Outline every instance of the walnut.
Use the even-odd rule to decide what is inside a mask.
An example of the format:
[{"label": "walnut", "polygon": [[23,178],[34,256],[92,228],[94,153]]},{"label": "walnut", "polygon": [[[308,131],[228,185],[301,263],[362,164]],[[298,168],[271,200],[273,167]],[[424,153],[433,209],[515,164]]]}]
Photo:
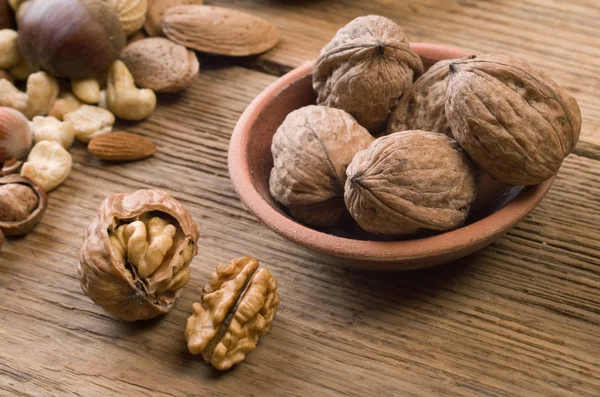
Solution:
[{"label": "walnut", "polygon": [[455,141],[442,134],[415,130],[395,133],[375,140],[369,148],[358,153],[348,167],[345,197],[346,204],[351,214],[363,229],[376,234],[399,236],[411,234],[426,229],[443,231],[458,227],[463,223],[477,194],[477,171]]},{"label": "walnut", "polygon": [[279,128],[273,138],[272,149],[274,164],[270,177],[270,190],[273,197],[280,203],[289,209],[292,215],[298,220],[317,227],[330,227],[336,225],[346,212],[343,200],[346,167],[357,152],[367,147],[373,141],[373,137],[348,114],[342,110],[320,106],[308,106],[290,113]]},{"label": "walnut", "polygon": [[556,174],[564,159],[575,148],[581,128],[581,114],[577,102],[545,74],[536,70],[524,62],[508,56],[495,54],[487,54],[473,59],[457,61],[450,64],[450,75],[445,110],[455,138],[478,166],[495,179],[503,183],[529,185],[540,183]]},{"label": "walnut", "polygon": [[338,31],[332,41],[323,48],[313,70],[313,87],[318,95],[317,104],[339,108],[348,112],[363,126],[373,132],[378,132],[384,129],[391,111],[396,105],[399,98],[403,93],[423,71],[423,65],[419,56],[413,51],[404,35],[402,28],[389,19],[378,16],[366,16],[357,18]]},{"label": "walnut", "polygon": [[280,301],[276,280],[266,268],[260,268],[257,259],[245,257],[233,260],[228,264],[219,265],[204,288],[201,303],[193,303],[193,314],[188,318],[185,332],[188,348],[192,354],[200,354],[217,369],[226,370],[243,361],[248,353],[255,349],[259,338],[269,331]]},{"label": "walnut", "polygon": [[[427,71],[404,93],[389,119],[386,131],[389,134],[396,132],[411,130],[421,130],[441,133],[454,138],[445,113],[445,102],[450,66],[455,60],[445,60],[436,63]],[[464,59],[472,59],[472,56]]]},{"label": "walnut", "polygon": [[87,231],[80,255],[78,274],[84,293],[111,314],[129,321],[153,318],[170,310],[190,276],[190,262],[197,252],[198,228],[187,210],[169,194],[152,190],[140,190],[130,194],[116,194],[105,199],[97,216]]},{"label": "walnut", "polygon": [[20,236],[29,233],[41,220],[46,210],[48,203],[48,199],[42,187],[33,181],[15,174],[0,177],[0,229],[6,236]]}]

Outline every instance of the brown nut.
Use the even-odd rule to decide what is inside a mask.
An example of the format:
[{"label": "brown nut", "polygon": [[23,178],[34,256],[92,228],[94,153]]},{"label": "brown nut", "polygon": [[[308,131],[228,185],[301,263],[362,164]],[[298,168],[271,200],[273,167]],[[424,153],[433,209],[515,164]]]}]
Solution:
[{"label": "brown nut", "polygon": [[161,26],[163,15],[169,9],[179,5],[202,5],[204,0],[151,0],[148,5],[148,9],[144,26],[144,30],[151,36],[164,36]]},{"label": "brown nut", "polygon": [[137,41],[127,46],[121,55],[121,59],[132,74],[137,85],[144,88],[148,88],[158,92],[178,92],[190,86],[197,80],[200,67],[196,54],[182,46],[174,43],[164,38],[149,38]]},{"label": "brown nut", "polygon": [[470,207],[477,195],[477,171],[455,141],[442,134],[420,131],[407,131],[392,134],[375,140],[369,148],[358,153],[348,167],[345,191],[345,201],[350,213],[363,229],[376,234],[398,236],[412,234],[422,229],[437,230],[448,230],[460,226],[468,216]]},{"label": "brown nut", "polygon": [[259,338],[269,331],[280,301],[276,280],[266,268],[260,268],[257,259],[245,257],[233,260],[228,264],[219,265],[204,288],[201,303],[193,303],[193,313],[187,320],[185,335],[189,351],[193,354],[200,354],[217,369],[226,370],[243,361],[248,353],[255,349]]},{"label": "brown nut", "polygon": [[496,54],[487,54],[474,59],[457,61],[450,64],[450,75],[445,110],[455,138],[478,166],[485,172],[500,182],[517,185],[533,185],[548,179],[557,173],[564,159],[575,148],[581,129],[581,114],[577,102],[544,73],[536,70],[524,62],[512,57]]},{"label": "brown nut", "polygon": [[[436,63],[427,71],[404,93],[389,119],[386,131],[389,134],[396,132],[411,130],[421,130],[441,133],[454,138],[445,113],[445,103],[449,74],[449,65],[456,60],[445,60]],[[473,56],[465,59],[471,59]]]},{"label": "brown nut", "polygon": [[41,186],[29,179],[16,174],[0,177],[0,230],[7,236],[20,236],[29,233],[41,220],[47,208],[48,202],[47,196]]},{"label": "brown nut", "polygon": [[279,40],[277,28],[265,19],[243,12],[227,8],[211,6],[195,5],[182,5],[168,9],[165,13],[162,22],[162,28],[165,35],[171,40],[188,48],[207,53],[229,56],[246,56],[259,54],[269,50],[275,46]]},{"label": "brown nut", "polygon": [[150,156],[156,151],[156,147],[150,139],[135,134],[124,132],[113,132],[109,134],[104,134],[94,137],[89,143],[87,148],[89,153],[99,159],[105,161],[111,161],[120,162],[141,160]]},{"label": "brown nut", "polygon": [[83,78],[91,76],[106,70],[119,55],[125,44],[126,38],[117,15],[106,2],[99,0],[33,0],[21,18],[19,25],[19,43],[24,56],[33,66],[47,71],[57,77]]},{"label": "brown nut", "polygon": [[32,146],[33,140],[33,133],[29,122],[25,116],[16,110],[6,107],[0,106],[0,163],[13,158],[21,159],[26,156]]},{"label": "brown nut", "polygon": [[273,137],[272,150],[274,165],[270,175],[270,192],[279,203],[288,208],[293,216],[300,221],[316,227],[330,227],[336,225],[347,212],[343,202],[344,186],[346,178],[346,168],[356,153],[370,145],[374,138],[348,114],[342,110],[320,106],[308,106],[290,113]]},{"label": "brown nut", "polygon": [[332,41],[323,48],[313,70],[313,87],[318,95],[317,104],[339,108],[348,112],[364,127],[373,132],[378,132],[384,129],[391,111],[396,105],[400,97],[413,82],[423,72],[423,65],[419,56],[413,51],[404,35],[402,28],[389,19],[378,16],[366,16],[357,18],[338,31]]},{"label": "brown nut", "polygon": [[132,321],[152,318],[167,313],[171,308],[189,279],[191,261],[197,253],[198,227],[186,209],[174,198],[165,192],[153,190],[140,190],[130,194],[116,194],[105,199],[97,216],[88,229],[80,252],[78,274],[84,293],[108,312],[127,321]]}]

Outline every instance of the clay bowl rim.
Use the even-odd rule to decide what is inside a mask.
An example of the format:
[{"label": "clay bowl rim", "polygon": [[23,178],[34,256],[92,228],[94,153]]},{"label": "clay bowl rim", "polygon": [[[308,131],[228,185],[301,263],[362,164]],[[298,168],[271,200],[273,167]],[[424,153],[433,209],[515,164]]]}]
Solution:
[{"label": "clay bowl rim", "polygon": [[[313,62],[306,62],[277,80],[260,93],[250,104],[240,118],[232,134],[228,155],[230,177],[237,195],[247,208],[264,224],[275,232],[292,241],[307,248],[336,257],[368,262],[395,263],[393,268],[403,270],[399,263],[438,257],[462,251],[478,245],[484,246],[495,238],[502,236],[534,209],[547,193],[555,178],[551,178],[537,185],[527,186],[511,201],[495,212],[469,225],[433,236],[409,240],[387,241],[357,240],[333,235],[307,227],[288,217],[264,199],[255,187],[251,170],[248,163],[248,149],[251,145],[251,128],[263,110],[271,101],[274,96],[296,81],[312,72]],[[412,48],[425,60],[433,60],[459,58],[476,52],[444,45],[424,43],[411,43]],[[415,266],[406,266],[407,271]]]}]

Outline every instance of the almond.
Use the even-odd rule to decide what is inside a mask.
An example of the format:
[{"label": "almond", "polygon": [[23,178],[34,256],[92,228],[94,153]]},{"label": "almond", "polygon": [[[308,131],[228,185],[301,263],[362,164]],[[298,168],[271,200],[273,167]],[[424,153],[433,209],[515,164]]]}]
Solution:
[{"label": "almond", "polygon": [[165,12],[162,22],[162,30],[168,38],[177,43],[198,51],[214,54],[230,56],[246,56],[258,54],[267,51],[276,45],[278,41],[278,33],[276,27],[264,19],[242,12],[225,8],[210,6],[185,5],[172,8]]},{"label": "almond", "polygon": [[125,132],[113,132],[106,134],[98,135],[89,142],[88,149],[89,153],[101,160],[106,161],[133,161],[142,159],[151,156],[156,150],[154,143],[149,139],[141,136]]},{"label": "almond", "polygon": [[148,2],[148,8],[146,16],[146,20],[144,26],[145,31],[147,32],[149,36],[164,36],[161,27],[162,17],[167,10],[173,7],[181,5],[202,5],[204,0],[153,0]]},{"label": "almond", "polygon": [[155,37],[137,41],[127,46],[121,54],[121,59],[130,71],[137,85],[144,88],[148,88],[158,92],[178,92],[190,86],[197,80],[200,66],[195,53],[182,46],[164,38]]}]

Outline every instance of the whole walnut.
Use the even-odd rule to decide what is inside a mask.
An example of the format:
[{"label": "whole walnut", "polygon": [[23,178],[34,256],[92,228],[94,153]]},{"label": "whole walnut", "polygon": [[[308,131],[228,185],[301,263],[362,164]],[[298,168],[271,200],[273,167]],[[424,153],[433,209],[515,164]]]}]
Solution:
[{"label": "whole walnut", "polygon": [[581,129],[581,114],[577,102],[545,74],[536,70],[524,62],[509,56],[496,54],[487,54],[476,58],[457,61],[450,64],[450,72],[445,110],[455,138],[478,166],[495,179],[504,183],[518,185],[533,185],[548,179],[557,173],[564,159],[575,148]]},{"label": "whole walnut", "polygon": [[257,259],[244,257],[218,266],[203,289],[202,301],[193,304],[193,313],[187,320],[185,335],[189,351],[193,354],[200,354],[217,369],[226,370],[243,361],[248,353],[255,349],[259,339],[269,331],[280,301],[275,278],[266,268],[260,268]]},{"label": "whole walnut", "polygon": [[342,110],[320,106],[308,106],[292,112],[286,118],[273,137],[272,150],[274,165],[270,175],[270,192],[277,201],[288,209],[293,216],[300,221],[316,227],[330,227],[336,225],[347,212],[344,205],[343,198],[347,166],[357,152],[367,147],[373,141],[373,137],[348,114]]},{"label": "whole walnut", "polygon": [[476,185],[478,172],[461,149],[457,142],[442,134],[416,130],[396,133],[376,139],[369,148],[358,153],[347,169],[347,180],[345,188],[345,201],[350,213],[361,227],[369,232],[381,235],[398,236],[412,234],[423,229],[438,230],[442,231],[456,228],[464,222],[468,215],[470,207],[477,195]]},{"label": "whole walnut", "polygon": [[[445,102],[450,68],[450,64],[458,60],[443,60],[435,64],[420,77],[415,82],[404,94],[389,118],[386,132],[390,134],[396,132],[411,130],[421,130],[441,133],[453,138],[452,132],[445,113]],[[475,56],[472,56],[464,59],[470,59]]]},{"label": "whole walnut", "polygon": [[162,191],[140,190],[130,194],[116,194],[105,199],[97,216],[88,229],[80,253],[78,274],[84,293],[111,314],[129,321],[153,318],[169,311],[190,277],[190,264],[197,251],[198,227],[186,209],[170,195]]},{"label": "whole walnut", "polygon": [[396,105],[400,97],[413,82],[423,71],[422,60],[411,48],[401,27],[389,19],[379,16],[366,16],[357,18],[338,31],[332,41],[323,48],[313,70],[313,87],[318,95],[317,104],[339,108],[348,112],[364,127],[375,133],[384,129],[391,111]]},{"label": "whole walnut", "polygon": [[34,181],[16,174],[10,174],[0,178],[0,230],[7,236],[20,236],[25,235],[31,231],[42,219],[48,205],[48,198],[42,187]]}]

